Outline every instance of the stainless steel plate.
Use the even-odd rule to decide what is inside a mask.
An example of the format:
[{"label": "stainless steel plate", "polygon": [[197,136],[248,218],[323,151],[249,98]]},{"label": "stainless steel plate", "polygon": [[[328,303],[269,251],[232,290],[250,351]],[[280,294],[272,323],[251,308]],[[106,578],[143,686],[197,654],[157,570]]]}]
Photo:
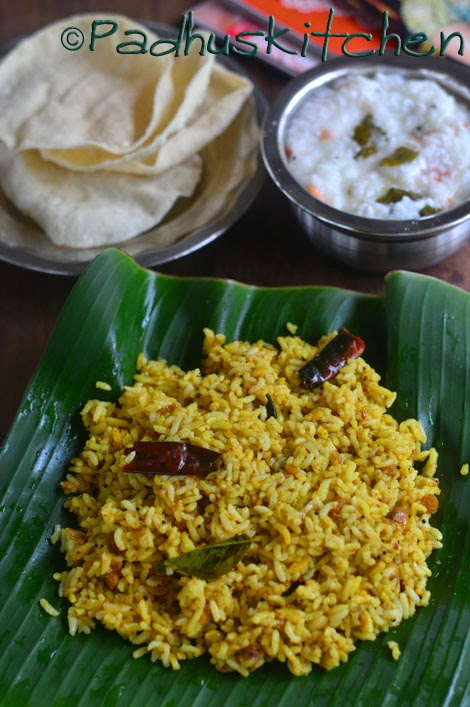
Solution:
[{"label": "stainless steel plate", "polygon": [[[248,175],[229,195],[215,217],[194,230],[181,233],[176,241],[170,245],[162,246],[158,244],[159,229],[169,222],[176,209],[180,213],[181,205],[177,205],[167,217],[163,223],[148,231],[117,245],[142,265],[148,267],[160,265],[190,254],[214,240],[236,222],[252,203],[261,188],[265,174],[259,151],[253,158],[253,166]],[[21,267],[53,274],[78,275],[103,248],[78,249],[56,246],[38,225],[15,208],[0,190],[0,259]],[[258,125],[261,125],[266,109],[266,102],[260,90],[255,86],[252,102],[252,109],[255,113]],[[147,23],[148,27],[163,37],[175,36],[175,29],[164,25]],[[219,59],[228,68],[239,73],[243,73],[238,64],[228,56]],[[0,46],[0,57],[5,56],[23,37]],[[217,194],[213,193],[213,198],[217,198]]]}]

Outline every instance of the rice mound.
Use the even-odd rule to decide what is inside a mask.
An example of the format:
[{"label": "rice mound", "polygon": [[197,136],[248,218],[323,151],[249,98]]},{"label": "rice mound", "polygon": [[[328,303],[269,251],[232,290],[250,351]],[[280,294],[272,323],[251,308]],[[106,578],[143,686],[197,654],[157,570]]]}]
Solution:
[{"label": "rice mound", "polygon": [[[349,361],[336,377],[312,392],[300,387],[298,369],[332,338],[331,334],[314,347],[294,335],[278,338],[278,348],[264,342],[225,341],[224,336],[205,329],[203,368],[186,372],[162,360],[148,361],[140,354],[134,385],[125,389],[118,403],[89,400],[81,413],[90,438],[61,485],[68,497],[64,506],[77,517],[79,529],[57,528],[53,537],[65,554],[68,569],[53,576],[60,582],[59,593],[69,600],[68,619],[70,633],[89,633],[98,621],[135,645],[134,658],[146,655],[176,670],[182,661],[207,652],[218,670],[233,670],[245,675],[274,658],[285,663],[294,675],[307,675],[315,663],[329,670],[346,661],[357,640],[370,640],[414,614],[416,607],[429,604],[427,556],[441,545],[441,533],[430,525],[429,500],[439,494],[435,450],[422,451],[425,433],[416,419],[398,423],[387,411],[396,395],[380,385],[380,376],[361,358]],[[138,440],[184,440],[223,453],[221,467],[204,478],[189,476],[150,476],[122,471],[127,448]],[[247,553],[232,570],[212,581],[178,574],[156,574],[155,567],[162,560],[244,533],[253,540]],[[273,399],[278,417],[267,417],[267,393]]]}]

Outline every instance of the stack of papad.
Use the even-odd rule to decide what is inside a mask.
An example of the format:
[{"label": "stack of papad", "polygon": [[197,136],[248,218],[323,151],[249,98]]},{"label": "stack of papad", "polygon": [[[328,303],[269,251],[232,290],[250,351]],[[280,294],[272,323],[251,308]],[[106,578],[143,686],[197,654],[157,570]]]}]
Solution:
[{"label": "stack of papad", "polygon": [[[73,16],[49,26],[19,44],[0,64],[0,186],[18,209],[35,220],[57,245],[75,248],[92,248],[126,241],[160,224],[179,200],[177,209],[158,232],[158,245],[167,245],[189,230],[202,226],[225,206],[234,188],[254,169],[258,128],[251,98],[251,82],[216,63],[212,54],[199,55],[199,44],[186,56],[117,53],[116,46],[145,35],[148,47],[158,38],[150,29],[120,16],[106,14],[106,20],[117,22],[118,30],[107,38],[97,40],[93,52],[88,48],[94,16]],[[61,43],[62,32],[71,25],[82,31],[86,39],[80,51],[67,51]]]}]

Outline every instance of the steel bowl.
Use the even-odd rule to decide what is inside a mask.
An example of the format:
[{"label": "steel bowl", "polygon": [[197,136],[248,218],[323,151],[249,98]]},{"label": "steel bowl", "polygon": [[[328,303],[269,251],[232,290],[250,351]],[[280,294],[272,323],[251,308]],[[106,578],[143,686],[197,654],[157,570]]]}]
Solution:
[{"label": "steel bowl", "polygon": [[315,246],[349,265],[370,271],[381,272],[399,268],[416,270],[433,265],[454,253],[463,245],[470,232],[470,199],[448,210],[427,218],[403,220],[387,220],[367,218],[338,210],[317,199],[299,184],[289,171],[285,152],[286,134],[290,119],[303,101],[320,87],[352,73],[371,75],[375,73],[399,72],[410,78],[434,80],[459,100],[470,106],[470,91],[468,81],[468,67],[441,57],[420,57],[385,55],[374,55],[364,59],[345,58],[332,60],[310,70],[290,82],[274,102],[263,123],[262,152],[267,170],[277,186],[291,201],[298,220]]}]

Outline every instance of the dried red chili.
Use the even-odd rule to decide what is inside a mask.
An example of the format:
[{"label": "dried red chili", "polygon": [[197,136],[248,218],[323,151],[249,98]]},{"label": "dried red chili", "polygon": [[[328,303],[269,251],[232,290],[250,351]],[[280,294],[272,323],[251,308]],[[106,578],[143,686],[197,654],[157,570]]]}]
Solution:
[{"label": "dried red chili", "polygon": [[333,379],[347,362],[350,359],[359,357],[363,352],[365,348],[365,343],[361,338],[352,334],[347,329],[342,328],[340,332],[320,351],[320,353],[308,362],[299,370],[299,374],[302,386],[312,389],[320,386],[326,381]]},{"label": "dried red chili", "polygon": [[122,467],[124,471],[156,475],[189,475],[204,476],[216,469],[221,457],[220,453],[190,443],[166,441],[140,441],[125,450],[127,455],[135,451],[135,457],[127,464]]}]

